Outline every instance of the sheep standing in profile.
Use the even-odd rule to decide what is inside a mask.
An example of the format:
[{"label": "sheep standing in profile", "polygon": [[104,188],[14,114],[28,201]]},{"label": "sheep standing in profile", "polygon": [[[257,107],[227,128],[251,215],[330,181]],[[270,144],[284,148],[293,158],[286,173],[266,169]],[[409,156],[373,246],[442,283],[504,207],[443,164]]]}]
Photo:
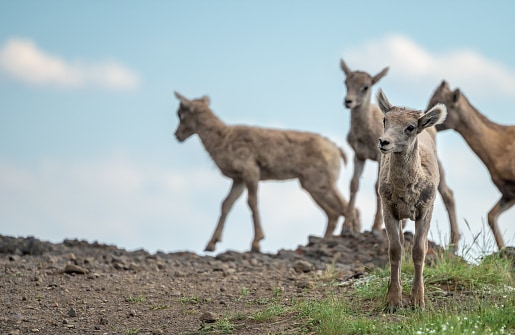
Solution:
[{"label": "sheep standing in profile", "polygon": [[402,304],[401,261],[403,249],[402,219],[410,219],[415,221],[415,232],[412,250],[412,256],[415,270],[411,295],[411,301],[414,306],[424,307],[424,290],[423,275],[424,261],[427,250],[427,238],[439,181],[439,170],[435,144],[431,135],[426,129],[442,122],[447,114],[445,105],[439,104],[424,113],[403,107],[393,107],[381,90],[377,96],[379,105],[384,115],[384,133],[379,139],[378,147],[383,156],[381,160],[380,171],[379,190],[383,206],[383,218],[388,238],[391,273],[386,302],[388,311],[393,311]]},{"label": "sheep standing in profile", "polygon": [[332,235],[339,217],[347,213],[347,202],[338,191],[336,185],[340,169],[340,159],[347,160],[343,151],[328,139],[314,133],[270,129],[246,126],[229,126],[222,122],[209,108],[209,98],[205,96],[199,99],[189,100],[178,93],[174,95],[181,101],[177,114],[180,122],[175,133],[176,138],[181,142],[194,134],[198,135],[208,153],[224,175],[233,180],[230,191],[222,204],[221,213],[215,230],[205,250],[214,251],[217,242],[221,241],[221,236],[226,218],[234,203],[241,195],[246,187],[248,194],[248,204],[252,212],[254,227],[254,238],[251,245],[251,251],[260,251],[259,243],[264,237],[259,216],[257,201],[258,181],[263,180],[284,180],[297,178],[302,186],[327,215],[328,221],[324,236],[327,237]]},{"label": "sheep standing in profile", "polygon": [[445,121],[437,127],[437,131],[452,129],[460,133],[470,147],[488,169],[493,182],[500,192],[502,196],[488,213],[488,223],[494,236],[499,250],[505,247],[504,241],[497,224],[497,219],[501,214],[515,205],[515,125],[502,125],[491,121],[476,109],[459,89],[451,90],[447,82],[443,80],[430,99],[429,106],[439,103],[444,103],[448,111],[448,116]]}]

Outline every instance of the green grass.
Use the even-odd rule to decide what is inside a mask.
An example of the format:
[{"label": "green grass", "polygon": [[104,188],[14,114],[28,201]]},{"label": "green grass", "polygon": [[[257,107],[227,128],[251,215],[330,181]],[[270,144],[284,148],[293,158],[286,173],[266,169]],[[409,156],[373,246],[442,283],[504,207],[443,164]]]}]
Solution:
[{"label": "green grass", "polygon": [[[390,275],[388,267],[373,270],[366,277],[350,282],[339,282],[340,275],[334,265],[328,265],[325,272],[314,277],[315,287],[304,290],[306,294],[287,301],[283,299],[283,288],[274,288],[271,297],[258,299],[256,304],[261,308],[251,313],[240,311],[232,315],[227,315],[216,323],[204,326],[201,333],[206,334],[236,334],[248,328],[252,328],[252,323],[285,325],[279,334],[387,334],[397,335],[410,334],[515,334],[515,275],[514,260],[500,257],[498,253],[485,254],[480,255],[472,261],[464,256],[464,252],[470,252],[470,247],[459,254],[463,257],[458,257],[447,250],[438,255],[432,265],[425,267],[424,274],[426,307],[422,309],[414,309],[407,305],[397,310],[395,314],[386,314],[384,310],[386,293]],[[414,270],[409,253],[405,253],[402,264],[403,299],[406,304],[409,300]],[[248,288],[242,287],[238,299],[244,299],[249,295]],[[473,243],[480,243],[478,234]],[[310,294],[310,290],[317,290],[317,295]]]},{"label": "green grass", "polygon": [[[446,256],[440,258],[435,267],[426,267],[424,274],[426,286],[426,308],[422,310],[414,310],[408,307],[399,309],[396,314],[384,314],[382,310],[390,273],[385,269],[375,271],[373,275],[356,282],[345,294],[335,294],[320,301],[304,301],[297,306],[299,316],[302,320],[307,332],[319,334],[433,334],[506,334],[515,332],[515,296],[513,271],[511,261],[494,255],[486,258],[477,265],[468,264],[459,258]],[[412,265],[405,259],[402,271],[403,290],[409,294],[413,272]]]},{"label": "green grass", "polygon": [[137,303],[144,302],[146,300],[145,296],[130,296],[125,299],[125,300],[130,303]]}]

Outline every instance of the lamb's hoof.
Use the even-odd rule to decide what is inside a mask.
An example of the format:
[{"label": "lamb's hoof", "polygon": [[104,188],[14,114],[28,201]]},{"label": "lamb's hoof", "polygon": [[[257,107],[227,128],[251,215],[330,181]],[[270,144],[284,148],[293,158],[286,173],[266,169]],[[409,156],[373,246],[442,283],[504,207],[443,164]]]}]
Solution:
[{"label": "lamb's hoof", "polygon": [[340,235],[342,237],[355,237],[356,235],[354,231],[350,228],[345,226],[343,226]]},{"label": "lamb's hoof", "polygon": [[399,306],[397,306],[394,304],[387,304],[383,310],[383,312],[388,314],[392,314],[396,313]]},{"label": "lamb's hoof", "polygon": [[253,244],[251,247],[251,252],[256,253],[260,253],[260,248],[259,244],[257,245]]},{"label": "lamb's hoof", "polygon": [[384,239],[384,235],[382,231],[380,230],[372,230],[372,234],[377,238],[382,240]]},{"label": "lamb's hoof", "polygon": [[208,252],[212,252],[215,251],[215,245],[214,243],[210,243],[205,247],[204,251]]}]

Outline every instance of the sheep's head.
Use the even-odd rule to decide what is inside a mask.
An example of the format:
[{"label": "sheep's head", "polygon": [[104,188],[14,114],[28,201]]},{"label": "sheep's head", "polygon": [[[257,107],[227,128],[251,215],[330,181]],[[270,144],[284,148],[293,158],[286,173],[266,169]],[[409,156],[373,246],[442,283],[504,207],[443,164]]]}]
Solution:
[{"label": "sheep's head", "polygon": [[381,153],[385,154],[393,152],[402,152],[410,149],[416,141],[417,135],[425,129],[440,123],[444,121],[447,114],[445,105],[439,103],[424,113],[404,107],[398,107],[391,105],[384,93],[380,90],[377,95],[378,103],[380,108],[384,115],[384,134],[380,137],[378,146]]},{"label": "sheep's head", "polygon": [[177,112],[177,115],[179,119],[179,124],[175,133],[176,138],[181,142],[185,140],[192,135],[197,133],[199,122],[199,115],[205,111],[206,107],[208,108],[210,102],[209,97],[205,96],[199,99],[189,100],[177,92],[175,92],[175,95],[180,102],[179,108]]},{"label": "sheep's head", "polygon": [[361,71],[351,71],[346,64],[343,59],[341,59],[340,66],[346,77],[345,83],[347,90],[347,94],[344,100],[345,107],[351,109],[363,105],[365,102],[370,101],[372,86],[379,81],[382,77],[386,75],[388,71],[388,67],[384,68],[381,72],[374,76],[372,76],[365,72]]},{"label": "sheep's head", "polygon": [[442,82],[434,92],[432,96],[429,101],[428,108],[434,106],[439,103],[443,103],[446,106],[448,113],[447,117],[444,122],[436,126],[436,129],[439,131],[450,129],[454,129],[462,123],[461,114],[458,110],[463,102],[465,98],[459,89],[451,90],[447,82],[444,79]]}]

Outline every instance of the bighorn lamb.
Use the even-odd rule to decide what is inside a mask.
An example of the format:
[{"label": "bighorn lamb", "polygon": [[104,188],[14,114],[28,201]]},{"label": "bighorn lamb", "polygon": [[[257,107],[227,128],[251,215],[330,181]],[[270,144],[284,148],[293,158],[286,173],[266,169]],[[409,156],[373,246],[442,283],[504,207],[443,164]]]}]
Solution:
[{"label": "bighorn lamb", "polygon": [[348,204],[336,187],[340,169],[340,158],[346,163],[346,157],[343,151],[329,140],[319,135],[306,132],[278,130],[246,126],[229,126],[222,122],[209,108],[210,99],[206,96],[198,99],[189,100],[176,92],[175,96],[179,99],[180,105],[177,114],[180,122],[174,136],[181,142],[194,134],[198,135],[207,151],[223,174],[233,180],[230,192],[222,203],[220,216],[214,234],[204,250],[214,251],[217,242],[221,241],[221,236],[226,218],[235,201],[240,197],[246,186],[248,193],[248,204],[252,212],[254,227],[254,238],[251,245],[251,251],[260,251],[259,241],[264,239],[257,202],[258,181],[263,180],[274,180],[299,179],[301,185],[328,216],[328,221],[324,237],[332,236],[340,215],[346,215]]},{"label": "bighorn lamb", "polygon": [[[388,73],[388,67],[383,69],[382,71],[374,76],[362,71],[351,71],[342,58],[340,64],[342,70],[346,76],[345,84],[347,89],[347,94],[344,100],[344,105],[351,110],[351,116],[350,129],[347,137],[347,141],[354,151],[354,173],[350,185],[349,210],[354,209],[356,196],[359,188],[359,181],[361,176],[367,159],[374,161],[380,162],[381,156],[377,148],[377,138],[382,135],[383,129],[382,120],[383,116],[379,108],[375,105],[371,104],[371,96],[372,86]],[[447,210],[450,224],[451,235],[450,238],[450,244],[456,247],[460,238],[460,235],[457,223],[454,198],[452,190],[446,184],[444,171],[439,160],[440,182],[438,188]],[[377,193],[377,201],[376,212],[372,229],[375,232],[380,232],[382,224],[381,201]],[[345,221],[353,219],[348,216]],[[377,191],[377,181],[376,183],[376,193]],[[360,226],[359,221],[356,226]],[[434,131],[433,136],[437,133]],[[343,227],[347,227],[346,223]]]},{"label": "bighorn lamb", "polygon": [[[345,84],[347,89],[347,93],[344,100],[345,107],[351,110],[350,130],[347,136],[347,140],[349,144],[354,151],[354,170],[350,185],[349,209],[354,209],[356,197],[359,187],[360,180],[367,159],[380,162],[380,154],[377,148],[377,139],[382,133],[382,126],[381,121],[383,116],[378,106],[371,104],[371,98],[372,86],[388,73],[388,66],[379,73],[374,76],[362,71],[351,71],[342,58],[339,65],[346,76]],[[377,189],[378,184],[376,180],[376,210],[374,222],[372,230],[375,232],[381,232],[382,223],[381,202]],[[344,223],[343,230],[350,226],[359,231],[361,227],[359,219],[350,215],[344,220],[352,222],[350,224]]]},{"label": "bighorn lamb", "polygon": [[515,203],[515,125],[502,125],[492,122],[479,112],[458,89],[451,90],[445,79],[435,91],[429,102],[429,106],[439,103],[444,103],[448,110],[448,116],[444,123],[437,126],[437,130],[453,129],[461,134],[470,147],[486,166],[495,185],[501,193],[501,198],[488,213],[488,223],[492,231],[499,249],[505,248],[505,244],[498,228],[497,219],[502,213],[512,207]]},{"label": "bighorn lamb", "polygon": [[427,238],[439,181],[439,170],[435,142],[429,132],[423,130],[442,122],[446,115],[446,107],[442,104],[438,104],[424,113],[404,107],[393,107],[381,90],[377,94],[378,103],[384,115],[384,133],[379,139],[378,148],[383,155],[380,167],[379,192],[381,196],[383,208],[383,217],[388,238],[391,274],[386,303],[386,309],[391,312],[402,305],[401,260],[403,249],[402,219],[410,219],[415,221],[415,232],[412,250],[412,255],[415,271],[411,293],[411,299],[413,306],[424,307],[424,290],[423,275],[424,261],[427,249]]}]

